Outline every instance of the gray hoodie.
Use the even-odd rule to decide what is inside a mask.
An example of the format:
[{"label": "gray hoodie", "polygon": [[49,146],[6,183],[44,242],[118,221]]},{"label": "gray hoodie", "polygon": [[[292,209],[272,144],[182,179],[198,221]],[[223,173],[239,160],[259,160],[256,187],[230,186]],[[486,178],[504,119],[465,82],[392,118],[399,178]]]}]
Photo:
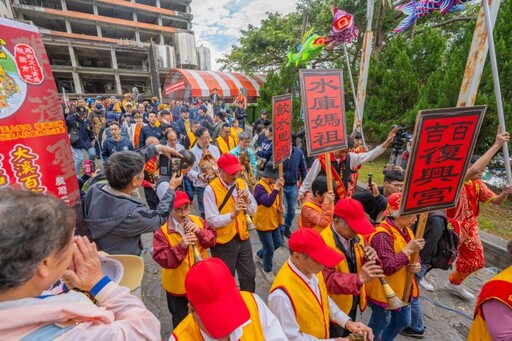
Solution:
[{"label": "gray hoodie", "polygon": [[141,235],[145,233],[154,232],[167,221],[173,206],[175,194],[172,189],[168,189],[162,197],[156,210],[151,210],[140,200],[112,191],[107,184],[99,184],[91,187],[83,201],[84,219],[94,241],[99,249],[111,254],[123,254],[140,255],[142,251]]}]

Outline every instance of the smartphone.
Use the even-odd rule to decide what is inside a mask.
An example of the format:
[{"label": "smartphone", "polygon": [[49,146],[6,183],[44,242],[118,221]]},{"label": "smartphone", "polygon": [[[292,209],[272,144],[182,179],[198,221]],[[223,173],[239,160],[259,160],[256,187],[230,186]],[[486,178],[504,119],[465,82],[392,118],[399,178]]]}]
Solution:
[{"label": "smartphone", "polygon": [[373,176],[372,173],[369,173],[368,176],[368,185],[371,191],[372,187],[372,180]]},{"label": "smartphone", "polygon": [[93,160],[90,164],[91,175],[92,174],[96,172],[96,165],[94,161]]},{"label": "smartphone", "polygon": [[177,177],[181,177],[182,161],[180,158],[172,158],[171,160],[171,164],[172,174],[176,174]]},{"label": "smartphone", "polygon": [[172,174],[172,172],[169,166],[169,160],[166,156],[162,155],[160,155],[159,160],[159,172],[161,176],[171,176]]}]

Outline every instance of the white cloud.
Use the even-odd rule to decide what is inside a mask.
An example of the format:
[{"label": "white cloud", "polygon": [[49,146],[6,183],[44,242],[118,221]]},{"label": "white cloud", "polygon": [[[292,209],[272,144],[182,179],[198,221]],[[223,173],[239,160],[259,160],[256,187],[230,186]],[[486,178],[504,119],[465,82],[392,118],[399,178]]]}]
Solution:
[{"label": "white cloud", "polygon": [[223,54],[228,52],[233,44],[238,44],[240,36],[240,30],[246,29],[248,25],[259,26],[262,19],[267,17],[266,12],[278,12],[282,14],[287,14],[294,11],[296,7],[296,1],[287,0],[197,0],[191,2],[192,15],[194,16],[193,23],[193,29],[196,39],[196,44],[205,46],[211,49],[212,65],[212,70],[219,70],[220,65],[216,63],[216,59],[221,58]]}]

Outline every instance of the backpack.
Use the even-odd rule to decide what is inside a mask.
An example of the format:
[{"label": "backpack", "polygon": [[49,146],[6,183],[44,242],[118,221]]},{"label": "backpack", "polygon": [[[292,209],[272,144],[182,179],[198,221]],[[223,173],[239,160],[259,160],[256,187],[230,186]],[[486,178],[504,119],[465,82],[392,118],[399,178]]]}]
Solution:
[{"label": "backpack", "polygon": [[458,255],[458,250],[459,236],[451,229],[446,226],[444,231],[439,241],[437,251],[435,255],[431,259],[430,264],[432,268],[436,268],[440,269],[447,270],[451,268],[453,263]]}]

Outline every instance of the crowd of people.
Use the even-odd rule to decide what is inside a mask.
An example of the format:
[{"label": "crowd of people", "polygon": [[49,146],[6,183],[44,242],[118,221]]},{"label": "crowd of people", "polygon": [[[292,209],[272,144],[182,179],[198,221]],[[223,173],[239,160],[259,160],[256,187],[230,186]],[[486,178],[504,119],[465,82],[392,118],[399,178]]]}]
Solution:
[{"label": "crowd of people", "polygon": [[[468,301],[475,298],[461,283],[484,265],[483,250],[478,234],[479,203],[503,204],[512,189],[508,184],[499,195],[491,191],[480,179],[488,162],[509,138],[509,133],[499,133],[494,144],[481,158],[473,158],[456,208],[430,213],[424,238],[413,236],[417,215],[399,215],[405,172],[398,166],[386,166],[382,187],[370,180],[365,191],[355,192],[360,165],[381,156],[393,142],[398,128],[392,128],[385,140],[370,151],[362,147],[361,134],[356,131],[348,139],[348,148],[329,153],[334,191],[329,191],[325,155],[307,162],[298,137],[293,133],[291,155],[283,165],[283,176],[273,167],[272,152],[273,135],[271,119],[265,110],[249,130],[245,113],[247,102],[242,92],[235,100],[233,116],[214,88],[210,98],[189,104],[174,100],[168,107],[155,98],[145,102],[129,94],[123,99],[78,99],[75,105],[63,105],[81,188],[85,236],[74,236],[75,212],[53,197],[1,188],[0,193],[0,242],[4,251],[0,257],[0,332],[8,339],[34,340],[39,339],[160,339],[160,322],[131,291],[118,283],[102,264],[111,255],[141,256],[145,252],[140,235],[153,232],[152,258],[162,269],[162,283],[173,325],[171,340],[347,340],[353,336],[365,340],[393,340],[398,334],[420,338],[426,335],[419,297],[420,290],[436,290],[424,275],[437,266],[438,245],[449,223],[458,235],[458,259],[444,289]],[[510,327],[486,322],[489,316],[512,315],[512,306],[505,294],[512,285],[511,267],[485,286],[479,299],[473,335],[485,333],[494,339],[511,339]],[[257,268],[271,287],[267,304],[255,293]],[[400,308],[390,310],[381,279],[405,302]],[[273,253],[284,245],[287,237],[291,257],[277,269]],[[371,316],[368,326],[358,321],[358,313],[370,306]],[[253,251],[249,237],[254,228],[262,247]],[[415,273],[412,288],[407,293],[405,283],[409,272]],[[293,224],[297,204],[301,209],[297,226]],[[411,263],[413,253],[420,253],[419,262]],[[194,200],[200,214],[190,214]]]}]

